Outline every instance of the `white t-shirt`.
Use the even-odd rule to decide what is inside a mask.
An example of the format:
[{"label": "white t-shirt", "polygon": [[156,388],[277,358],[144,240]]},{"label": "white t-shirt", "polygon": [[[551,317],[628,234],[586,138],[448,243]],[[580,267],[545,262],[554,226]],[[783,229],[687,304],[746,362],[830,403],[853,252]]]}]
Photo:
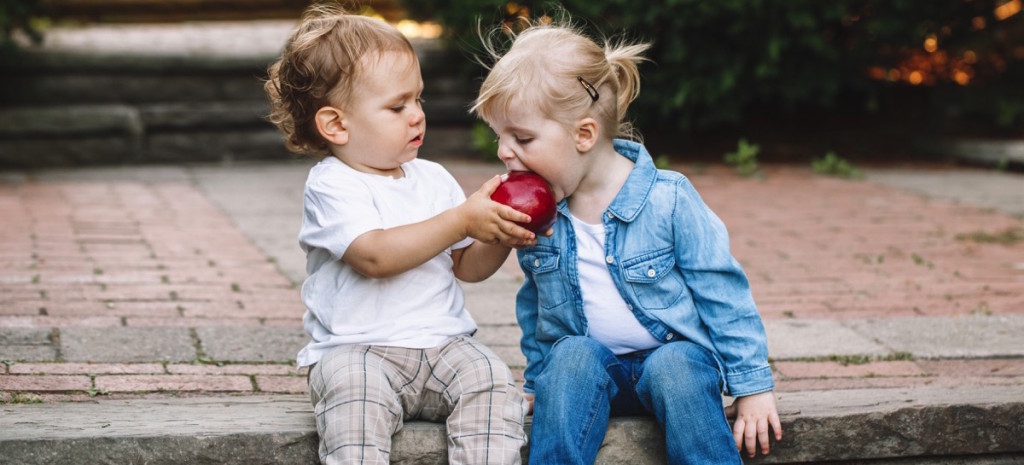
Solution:
[{"label": "white t-shirt", "polygon": [[307,255],[307,278],[302,286],[301,295],[306,308],[303,324],[312,341],[298,353],[297,362],[300,367],[317,363],[330,348],[345,344],[385,345],[412,348],[434,347],[455,336],[472,334],[477,326],[466,310],[464,296],[454,276],[451,250],[467,247],[474,240],[467,238],[420,266],[394,277],[375,279],[362,275],[340,259],[357,236],[373,230],[389,228],[422,221],[464,202],[465,194],[457,182],[441,165],[430,161],[417,159],[402,165],[405,176],[398,179],[358,172],[334,157],[329,156],[311,168],[304,190],[304,216],[298,242]]},{"label": "white t-shirt", "polygon": [[587,224],[573,216],[572,220],[577,242],[579,281],[583,299],[584,311],[588,326],[588,336],[601,343],[617,355],[655,348],[663,344],[650,334],[636,318],[615,287],[605,261],[605,229],[603,224]]}]

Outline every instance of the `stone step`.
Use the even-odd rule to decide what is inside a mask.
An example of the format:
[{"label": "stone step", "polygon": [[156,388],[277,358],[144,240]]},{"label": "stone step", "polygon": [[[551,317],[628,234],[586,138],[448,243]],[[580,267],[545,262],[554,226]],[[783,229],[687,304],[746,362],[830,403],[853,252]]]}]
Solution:
[{"label": "stone step", "polygon": [[[198,162],[289,158],[279,133],[265,118],[269,110],[263,88],[267,65],[276,58],[277,51],[263,47],[249,53],[223,54],[200,53],[176,49],[101,51],[54,49],[30,50],[0,64],[0,167],[33,168],[61,165],[77,165]],[[452,72],[463,59],[457,52],[443,50],[436,41],[414,41],[423,66],[425,110],[428,116],[428,132],[421,153],[442,156],[465,156],[474,152],[468,130],[475,119],[467,112],[476,90],[469,79]]]},{"label": "stone step", "polygon": [[[0,100],[5,107],[44,106],[75,104],[141,104],[187,102],[228,102],[247,101],[264,102],[266,98],[263,88],[267,66],[278,57],[278,51],[262,50],[246,54],[218,55],[178,51],[143,53],[136,51],[108,52],[40,49],[22,52],[0,63]],[[467,110],[477,90],[472,79],[457,72],[466,60],[459,52],[445,49],[435,40],[415,40],[414,44],[420,59],[425,88],[424,93],[430,119],[444,123],[473,121]]]},{"label": "stone step", "polygon": [[[285,149],[282,136],[276,128],[266,121],[267,107],[263,101],[214,101],[216,102],[159,103],[132,105],[120,104],[43,106],[0,109],[0,167],[27,168],[41,168],[63,166],[163,163],[228,162],[239,160],[289,159],[295,157]],[[469,125],[436,123],[429,126],[421,154],[429,158],[473,155]]]},{"label": "stone step", "polygon": [[[284,465],[317,463],[317,438],[309,402],[305,396],[254,396],[116,400],[104,399],[86,403],[46,404],[9,404],[0,406],[0,445],[5,465],[136,463],[155,465],[197,463],[216,464],[271,463]],[[1024,394],[1020,386],[985,386],[971,389],[937,387],[902,389],[807,391],[778,394],[785,439],[772,445],[772,454],[745,461],[758,464],[835,463],[888,465],[915,464],[1005,465],[1024,462]],[[595,463],[643,465],[665,464],[662,432],[650,418],[614,418]],[[443,425],[411,421],[393,438],[392,463],[415,464],[446,464],[446,445]],[[524,448],[524,463],[529,461]]]}]

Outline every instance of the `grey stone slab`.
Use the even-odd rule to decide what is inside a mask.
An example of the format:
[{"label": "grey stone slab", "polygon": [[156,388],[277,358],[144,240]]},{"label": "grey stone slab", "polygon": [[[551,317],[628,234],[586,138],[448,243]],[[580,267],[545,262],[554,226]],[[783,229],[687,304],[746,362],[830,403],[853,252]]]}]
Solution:
[{"label": "grey stone slab", "polygon": [[295,283],[301,283],[306,277],[305,256],[297,244],[298,231],[301,225],[302,194],[306,177],[313,160],[293,160],[274,163],[238,163],[231,166],[194,166],[191,172],[196,183],[268,257],[272,257],[282,273]]},{"label": "grey stone slab", "polygon": [[516,324],[515,309],[515,296],[520,284],[519,282],[505,277],[499,273],[484,281],[477,283],[461,283],[466,299],[466,307],[478,324],[505,325]]},{"label": "grey stone slab", "polygon": [[63,138],[45,137],[41,136],[23,139],[0,140],[0,164],[22,168],[37,168],[44,169],[56,166],[108,164],[120,163],[131,158],[137,152],[138,140],[124,135],[84,135],[80,137]]},{"label": "grey stone slab", "polygon": [[277,20],[226,21],[208,22],[185,22],[174,24],[90,24],[48,29],[43,47],[46,51],[88,56],[97,54],[101,51],[111,59],[122,57],[127,61],[141,57],[203,57],[210,60],[228,61],[232,58],[258,58],[262,60],[278,55],[288,37],[296,26],[296,19]]},{"label": "grey stone slab", "polygon": [[292,327],[286,326],[273,326],[269,327],[215,327],[197,328],[196,332],[200,340],[200,344],[206,356],[218,361],[231,362],[274,362],[289,363],[294,361],[298,351],[309,342],[309,338],[301,326]]},{"label": "grey stone slab", "polygon": [[48,328],[43,329],[35,328],[0,328],[0,360],[30,362],[56,361],[58,357],[57,348],[53,343],[53,331]]},{"label": "grey stone slab", "polygon": [[196,131],[184,130],[177,132],[158,132],[147,135],[145,142],[146,146],[136,161],[164,163],[178,163],[182,161],[197,162],[219,162],[240,159],[276,159],[284,155],[284,145],[280,134],[272,127],[253,127],[234,130],[210,130]]},{"label": "grey stone slab", "polygon": [[498,325],[480,324],[474,337],[489,346],[513,346],[518,347],[522,335],[522,331],[519,326],[514,324]]},{"label": "grey stone slab", "polygon": [[975,315],[956,317],[911,317],[852,321],[847,323],[860,334],[870,335],[892,351],[911,353],[917,358],[1012,357],[1024,356],[1024,315],[994,315],[988,316]]},{"label": "grey stone slab", "polygon": [[52,344],[53,336],[53,330],[48,328],[0,328],[0,346],[23,345],[48,345]]},{"label": "grey stone slab", "polygon": [[1016,169],[1024,168],[1024,141],[1003,139],[949,138],[927,139],[919,143],[923,149],[934,154],[952,157],[958,160],[978,165]]},{"label": "grey stone slab", "polygon": [[16,137],[21,138],[37,136],[65,138],[69,136],[81,134],[112,133],[110,132],[140,136],[144,129],[138,111],[133,107],[122,105],[80,105],[55,108],[45,107],[32,107],[0,109],[0,137]]},{"label": "grey stone slab", "polygon": [[270,112],[266,101],[255,101],[227,102],[167,103],[142,106],[139,111],[140,117],[145,126],[150,129],[170,129],[195,128],[206,129],[219,127],[258,126],[270,126],[265,116]]},{"label": "grey stone slab", "polygon": [[188,328],[174,327],[104,327],[100,328],[69,327],[61,329],[60,341],[61,353],[66,362],[104,362],[115,363],[163,361],[170,362],[184,362],[196,360],[197,354]]},{"label": "grey stone slab", "polygon": [[6,360],[18,362],[45,362],[56,361],[58,357],[56,347],[49,345],[6,345],[0,344],[0,361]]},{"label": "grey stone slab", "polygon": [[[188,463],[233,464],[252,463],[315,464],[317,440],[311,407],[306,396],[264,396],[254,397],[108,400],[103,398],[90,403],[0,405],[0,445],[6,463],[31,465],[46,464],[140,463],[157,464]],[[971,465],[1015,463],[1001,459],[1024,457],[1024,400],[1020,386],[986,386],[964,389],[940,387],[796,392],[779,394],[778,400],[785,439],[773,443],[771,454],[747,463],[870,463],[874,465],[917,464]],[[625,417],[612,420],[595,463],[602,464],[665,464],[663,433],[651,418]],[[425,464],[446,464],[445,432],[442,424],[411,421],[393,438],[392,463]]]},{"label": "grey stone slab", "polygon": [[881,355],[889,352],[886,348],[866,337],[844,326],[842,322],[833,320],[805,319],[765,320],[770,357],[777,360],[825,357],[833,355]]},{"label": "grey stone slab", "polygon": [[994,209],[1019,216],[1024,216],[1024,176],[987,170],[947,170],[935,171],[899,169],[883,170],[869,170],[868,180],[893,187],[918,193],[930,197],[950,200],[966,205]]},{"label": "grey stone slab", "polygon": [[494,345],[488,345],[510,368],[517,369],[524,369],[526,365],[526,360],[518,344],[514,346]]},{"label": "grey stone slab", "polygon": [[63,181],[91,181],[107,182],[116,181],[150,183],[179,182],[188,182],[190,178],[187,169],[181,166],[163,165],[151,165],[149,166],[117,166],[97,167],[51,168],[33,173],[33,179],[44,182]]}]

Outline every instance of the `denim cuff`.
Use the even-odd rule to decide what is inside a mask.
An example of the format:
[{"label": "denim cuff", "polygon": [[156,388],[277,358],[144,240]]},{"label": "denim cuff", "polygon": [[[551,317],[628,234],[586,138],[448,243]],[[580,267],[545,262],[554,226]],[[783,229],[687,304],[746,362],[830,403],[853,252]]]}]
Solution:
[{"label": "denim cuff", "polygon": [[770,366],[766,365],[762,367],[739,373],[730,373],[726,375],[727,389],[727,394],[734,397],[739,397],[756,394],[763,392],[774,390],[774,385],[771,368]]}]

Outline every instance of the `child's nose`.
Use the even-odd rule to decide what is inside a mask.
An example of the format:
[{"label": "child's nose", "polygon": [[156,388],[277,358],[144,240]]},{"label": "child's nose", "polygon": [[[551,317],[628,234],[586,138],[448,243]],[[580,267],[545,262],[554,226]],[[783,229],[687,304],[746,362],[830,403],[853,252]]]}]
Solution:
[{"label": "child's nose", "polygon": [[498,144],[497,157],[503,162],[507,164],[512,161],[516,159],[515,154],[504,144]]},{"label": "child's nose", "polygon": [[425,113],[422,108],[417,107],[413,107],[413,112],[410,119],[410,125],[414,126],[419,124],[425,120]]},{"label": "child's nose", "polygon": [[503,145],[499,145],[498,150],[498,158],[505,164],[508,171],[518,171],[527,170],[527,169],[520,160],[514,153],[514,152],[508,149]]}]

